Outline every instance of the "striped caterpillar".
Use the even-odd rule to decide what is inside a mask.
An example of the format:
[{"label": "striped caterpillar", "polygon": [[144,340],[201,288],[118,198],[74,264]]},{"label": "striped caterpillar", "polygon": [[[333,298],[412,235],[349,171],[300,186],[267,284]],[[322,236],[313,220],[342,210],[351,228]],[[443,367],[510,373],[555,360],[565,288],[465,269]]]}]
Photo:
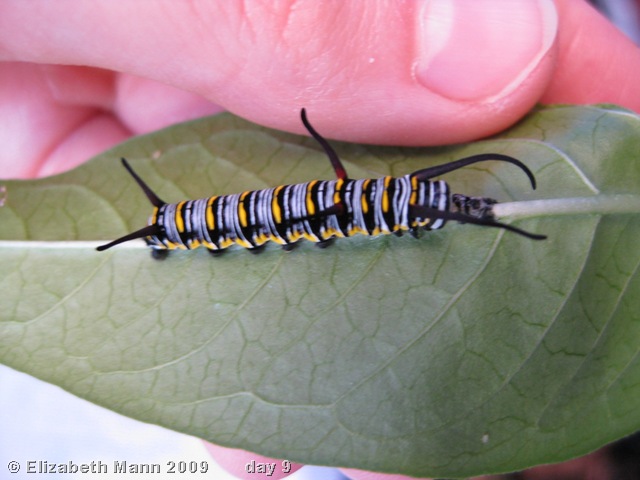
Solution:
[{"label": "striped caterpillar", "polygon": [[537,186],[533,173],[520,161],[510,156],[493,153],[475,155],[444,164],[423,169],[401,177],[386,176],[378,179],[351,180],[333,148],[311,125],[303,108],[300,116],[305,127],[326,153],[337,176],[336,180],[314,180],[310,182],[174,203],[165,203],[154,193],[123,158],[122,163],[141,188],[155,208],[147,226],[97,248],[101,251],[134,239],[143,238],[151,248],[154,258],[164,258],[169,250],[205,247],[213,254],[218,254],[231,245],[237,244],[255,253],[260,251],[270,241],[280,244],[285,250],[291,250],[298,240],[305,239],[325,248],[335,237],[348,237],[358,234],[373,236],[391,234],[402,235],[406,230],[417,239],[420,229],[433,230],[442,228],[448,220],[504,229],[535,240],[543,240],[546,236],[527,232],[516,227],[496,221],[491,209],[497,201],[490,198],[451,194],[447,182],[433,178],[475,163],[494,160],[510,163],[519,167],[528,177],[534,190]]}]

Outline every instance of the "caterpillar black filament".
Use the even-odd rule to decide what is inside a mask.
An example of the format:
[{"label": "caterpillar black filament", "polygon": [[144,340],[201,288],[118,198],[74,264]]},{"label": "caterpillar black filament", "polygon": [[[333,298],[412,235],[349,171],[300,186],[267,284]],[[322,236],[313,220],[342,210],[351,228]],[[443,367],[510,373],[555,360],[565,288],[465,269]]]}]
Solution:
[{"label": "caterpillar black filament", "polygon": [[475,163],[493,160],[511,163],[524,171],[535,190],[536,185],[533,173],[520,161],[510,156],[492,153],[475,155],[445,164],[428,168],[400,177],[387,176],[377,179],[350,179],[338,156],[329,144],[309,123],[303,108],[300,116],[305,127],[324,149],[336,173],[337,180],[315,180],[305,183],[186,201],[170,204],[163,202],[141,179],[123,158],[122,163],[139,185],[155,208],[147,226],[97,248],[101,251],[130,240],[144,238],[155,258],[163,258],[169,250],[205,247],[213,254],[219,253],[234,243],[258,253],[269,240],[279,244],[289,251],[297,241],[304,238],[324,248],[335,237],[348,237],[358,234],[370,235],[401,234],[406,231],[417,237],[420,229],[431,230],[439,229],[449,220],[505,229],[535,240],[546,239],[544,235],[530,233],[513,226],[496,221],[491,208],[497,202],[490,198],[451,194],[447,182],[433,178]]}]

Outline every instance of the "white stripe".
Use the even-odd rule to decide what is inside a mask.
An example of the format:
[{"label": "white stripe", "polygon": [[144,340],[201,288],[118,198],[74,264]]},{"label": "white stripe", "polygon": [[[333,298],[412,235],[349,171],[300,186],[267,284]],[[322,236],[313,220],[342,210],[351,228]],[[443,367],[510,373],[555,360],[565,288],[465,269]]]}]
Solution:
[{"label": "white stripe", "polygon": [[204,199],[199,199],[194,202],[192,213],[193,218],[191,222],[195,236],[208,243],[212,243],[206,225],[206,214],[208,198]]},{"label": "white stripe", "polygon": [[162,226],[164,227],[166,234],[166,239],[169,241],[178,245],[184,245],[179,235],[177,228],[176,222],[176,218],[177,204],[166,204],[163,213],[163,219]]},{"label": "white stripe", "polygon": [[389,232],[390,230],[384,218],[382,207],[382,199],[384,192],[384,178],[380,178],[375,180],[376,187],[375,192],[375,198],[373,202],[374,210],[375,215],[374,216],[376,225],[383,232]]},{"label": "white stripe", "polygon": [[402,193],[398,200],[398,202],[395,206],[396,210],[396,221],[401,227],[408,228],[409,226],[409,204],[411,193],[411,185],[410,174],[397,179],[397,188],[401,186]]},{"label": "white stripe", "polygon": [[353,186],[353,194],[351,200],[351,205],[353,213],[353,226],[361,229],[366,231],[366,227],[364,218],[364,214],[362,210],[361,198],[363,189],[362,188],[365,180],[361,179],[356,181]]}]

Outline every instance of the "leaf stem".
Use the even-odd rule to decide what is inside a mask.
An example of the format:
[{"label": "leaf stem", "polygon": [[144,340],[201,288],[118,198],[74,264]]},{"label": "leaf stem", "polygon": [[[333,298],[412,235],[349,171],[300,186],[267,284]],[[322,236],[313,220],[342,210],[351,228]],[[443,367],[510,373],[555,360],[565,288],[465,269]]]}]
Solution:
[{"label": "leaf stem", "polygon": [[[98,241],[58,241],[36,240],[0,240],[0,249],[50,249],[57,250],[80,249],[93,249],[105,242],[104,240]],[[132,249],[144,249],[148,248],[144,243],[140,242],[141,243],[133,243],[125,247],[121,247],[121,249],[127,248]]]},{"label": "leaf stem", "polygon": [[589,214],[640,214],[640,195],[622,194],[598,195],[590,197],[577,197],[500,203],[495,205],[493,209],[494,214],[499,218],[509,217],[514,218],[542,216]]}]

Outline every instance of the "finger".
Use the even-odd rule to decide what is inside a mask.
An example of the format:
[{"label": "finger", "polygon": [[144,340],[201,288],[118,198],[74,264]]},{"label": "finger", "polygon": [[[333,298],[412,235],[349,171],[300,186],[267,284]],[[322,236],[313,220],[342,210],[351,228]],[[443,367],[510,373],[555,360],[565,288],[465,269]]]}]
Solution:
[{"label": "finger", "polygon": [[204,443],[205,447],[220,466],[236,477],[243,479],[280,479],[285,478],[296,471],[303,467],[302,465],[289,462],[286,460],[278,460],[237,449],[228,448],[205,442]]},{"label": "finger", "polygon": [[297,113],[305,106],[317,127],[325,136],[369,143],[420,145],[459,142],[494,133],[514,122],[534,104],[545,89],[552,73],[552,57],[557,21],[554,5],[550,0],[515,2],[500,0],[408,2],[318,2],[307,0],[280,3],[212,1],[196,5],[180,2],[89,2],[68,0],[64,9],[45,3],[35,11],[22,2],[4,3],[0,12],[0,40],[6,56],[22,60],[91,65],[135,74],[193,91],[242,116],[273,127],[302,132]]},{"label": "finger", "polygon": [[202,96],[158,82],[133,75],[121,74],[117,76],[115,92],[114,113],[129,130],[136,134],[142,134],[161,129],[173,124],[221,112],[222,108],[208,101]]},{"label": "finger", "polygon": [[[349,479],[354,480],[421,480],[421,479],[413,477],[406,476],[393,474],[385,474],[352,469],[340,469]],[[427,478],[423,478],[422,480],[430,480]]]},{"label": "finger", "polygon": [[197,95],[148,80],[130,76],[117,75],[106,70],[87,68],[5,62],[0,64],[0,141],[3,147],[0,151],[0,173],[3,178],[28,178],[55,174],[72,168],[131,136],[162,128],[175,123],[218,112],[219,108]]},{"label": "finger", "polygon": [[558,56],[556,70],[553,80],[542,99],[543,103],[575,103],[579,104],[600,103],[615,103],[640,112],[640,82],[636,81],[640,74],[640,49],[605,18],[585,1],[579,1],[557,1],[560,23],[558,39]]},{"label": "finger", "polygon": [[[427,477],[420,479],[420,478],[391,474],[386,474],[350,469],[340,469],[349,479],[354,480],[429,480]],[[468,480],[500,480],[500,476],[488,475],[490,476],[480,476],[471,478]]]},{"label": "finger", "polygon": [[105,112],[105,96],[113,75],[106,72],[99,74],[80,69],[66,79],[70,82],[86,74],[89,78],[72,84],[81,103],[67,103],[58,94],[50,79],[50,70],[33,64],[19,64],[7,62],[0,64],[0,152],[0,169],[2,178],[25,178],[56,173],[77,165],[94,155],[125,139],[129,134],[110,114]]},{"label": "finger", "polygon": [[97,107],[110,112],[133,134],[141,134],[161,129],[173,124],[212,114],[219,113],[222,109],[196,94],[145,78],[124,74],[115,74],[106,70],[91,68],[44,65],[42,71],[46,76],[46,82],[53,98],[58,105],[70,107]]}]

